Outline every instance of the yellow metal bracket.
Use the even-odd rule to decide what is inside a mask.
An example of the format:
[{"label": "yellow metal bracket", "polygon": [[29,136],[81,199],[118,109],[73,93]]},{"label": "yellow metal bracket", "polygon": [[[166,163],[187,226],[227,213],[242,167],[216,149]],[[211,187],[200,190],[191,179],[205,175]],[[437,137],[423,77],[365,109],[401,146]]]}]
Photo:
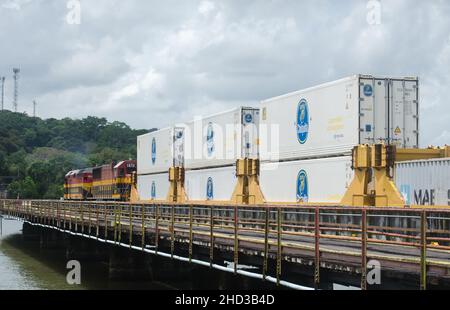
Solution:
[{"label": "yellow metal bracket", "polygon": [[169,170],[169,179],[170,185],[169,192],[167,196],[167,202],[184,203],[186,200],[186,195],[184,185],[185,173],[185,169],[182,167],[171,167]]},{"label": "yellow metal bracket", "polygon": [[132,175],[131,179],[131,183],[130,202],[132,203],[136,203],[140,201],[139,192],[138,194],[137,185],[137,175],[135,171]]},{"label": "yellow metal bracket", "polygon": [[237,183],[234,191],[232,197],[232,203],[241,204],[261,204],[265,202],[264,196],[260,188],[259,181],[260,162],[256,159],[239,159],[236,163],[236,171]]},{"label": "yellow metal bracket", "polygon": [[450,157],[450,146],[445,146],[441,147],[429,147],[425,149],[396,149],[396,160],[397,162],[417,160],[431,159],[446,158]]},{"label": "yellow metal bracket", "polygon": [[405,204],[404,200],[395,185],[392,178],[392,173],[395,162],[395,158],[396,150],[395,146],[379,144],[373,145],[361,145],[357,146],[353,149],[352,164],[355,176],[340,204],[348,206],[381,206],[403,207]]}]

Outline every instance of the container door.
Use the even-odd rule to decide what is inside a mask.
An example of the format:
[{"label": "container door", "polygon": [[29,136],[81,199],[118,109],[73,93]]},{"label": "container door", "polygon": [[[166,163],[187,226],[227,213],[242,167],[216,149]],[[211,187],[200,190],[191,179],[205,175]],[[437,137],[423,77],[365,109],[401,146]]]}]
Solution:
[{"label": "container door", "polygon": [[390,94],[390,136],[392,137],[391,142],[398,147],[413,148],[418,148],[418,84],[417,80],[391,80],[389,92]]},{"label": "container door", "polygon": [[389,139],[388,132],[388,81],[384,79],[366,78],[360,78],[360,144],[369,144],[385,142]]},{"label": "container door", "polygon": [[259,158],[259,109],[242,108],[242,133],[241,158]]},{"label": "container door", "polygon": [[173,145],[173,166],[176,167],[184,167],[184,145],[185,141],[184,132],[184,128],[180,127],[176,127],[174,128]]}]

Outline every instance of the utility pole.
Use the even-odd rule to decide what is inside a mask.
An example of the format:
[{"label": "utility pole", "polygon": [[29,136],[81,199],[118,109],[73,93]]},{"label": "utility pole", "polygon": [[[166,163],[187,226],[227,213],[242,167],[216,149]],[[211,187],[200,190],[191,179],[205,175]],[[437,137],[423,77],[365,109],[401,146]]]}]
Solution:
[{"label": "utility pole", "polygon": [[35,99],[33,102],[33,117],[36,117],[36,109],[37,103]]},{"label": "utility pole", "polygon": [[1,77],[1,84],[2,82],[1,91],[1,111],[5,110],[4,109],[4,91],[5,77]]},{"label": "utility pole", "polygon": [[14,102],[13,100],[14,111],[17,112],[18,110],[18,82],[20,70],[19,68],[15,68],[13,69],[14,77]]}]

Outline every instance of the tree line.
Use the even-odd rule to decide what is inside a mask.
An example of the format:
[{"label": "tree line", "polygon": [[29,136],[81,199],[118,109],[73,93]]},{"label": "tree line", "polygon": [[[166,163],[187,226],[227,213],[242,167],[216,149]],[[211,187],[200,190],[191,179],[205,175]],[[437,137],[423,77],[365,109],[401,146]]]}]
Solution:
[{"label": "tree line", "polygon": [[45,119],[27,116],[26,114],[7,111],[0,111],[0,191],[7,191],[9,198],[36,199],[58,199],[63,196],[63,184],[65,174],[71,170],[100,165],[120,160],[136,158],[136,136],[155,130],[136,130],[131,128],[123,122],[108,122],[106,118],[100,118],[91,116],[81,119],[66,118],[59,120],[53,118]]}]

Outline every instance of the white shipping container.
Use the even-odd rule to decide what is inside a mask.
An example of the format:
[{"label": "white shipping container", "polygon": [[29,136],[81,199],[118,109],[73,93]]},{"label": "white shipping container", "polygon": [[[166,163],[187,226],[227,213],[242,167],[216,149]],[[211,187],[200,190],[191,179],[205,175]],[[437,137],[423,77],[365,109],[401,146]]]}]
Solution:
[{"label": "white shipping container", "polygon": [[168,173],[161,173],[163,174],[143,175],[138,175],[137,179],[137,183],[138,191],[140,199],[145,201],[152,200],[166,200],[169,191],[170,185],[169,180]]},{"label": "white shipping container", "polygon": [[259,109],[243,107],[239,107],[231,110],[192,121],[186,124],[180,125],[185,127],[184,138],[184,161],[186,169],[195,169],[234,165],[237,159],[244,158],[259,158],[258,141]]},{"label": "white shipping container", "polygon": [[351,150],[355,145],[370,143],[389,142],[400,147],[415,148],[419,147],[418,136],[418,115],[419,111],[418,78],[395,78],[375,77],[363,75],[356,75],[347,78],[266,100],[261,103],[261,127],[260,134],[261,140],[260,153],[262,161],[288,160],[350,154]]},{"label": "white shipping container", "polygon": [[321,203],[339,203],[344,195],[353,178],[353,171],[351,168],[351,156],[344,156],[342,157],[334,157],[319,159],[313,159],[282,162],[263,163],[261,166],[260,177],[260,186],[267,202],[279,202],[294,203],[298,202]]},{"label": "white shipping container", "polygon": [[157,173],[168,172],[169,168],[173,165],[173,148],[174,128],[170,127],[159,130],[137,137],[137,172],[139,175]]},{"label": "white shipping container", "polygon": [[138,174],[149,174],[167,172],[171,166],[182,166],[188,169],[198,169],[234,165],[237,159],[244,158],[259,158],[258,141],[259,109],[240,107],[232,110],[195,120],[188,123],[166,128],[137,137],[137,166]]},{"label": "white shipping container", "polygon": [[188,201],[228,201],[230,200],[236,185],[236,177],[234,165],[229,167],[225,167],[209,169],[195,170],[186,171],[185,178],[185,189]]},{"label": "white shipping container", "polygon": [[395,182],[400,192],[403,196],[407,205],[429,205],[450,206],[450,158],[441,159],[425,160],[402,162],[397,163],[395,169]]}]

